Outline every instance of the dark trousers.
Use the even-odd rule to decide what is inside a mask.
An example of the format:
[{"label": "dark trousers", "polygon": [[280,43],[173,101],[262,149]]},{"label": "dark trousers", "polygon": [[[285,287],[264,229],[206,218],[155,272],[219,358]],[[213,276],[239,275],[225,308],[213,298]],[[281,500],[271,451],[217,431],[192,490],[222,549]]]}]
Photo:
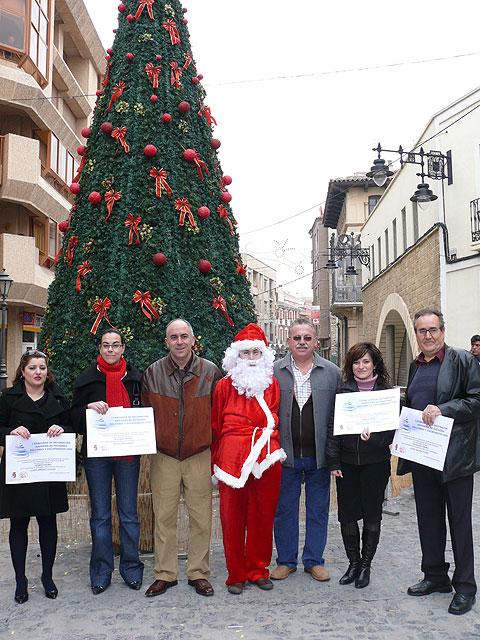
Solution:
[{"label": "dark trousers", "polygon": [[422,563],[421,567],[426,579],[438,582],[446,578],[450,563],[445,562],[446,530],[445,511],[447,511],[455,565],[455,569],[452,580],[453,587],[457,592],[473,595],[477,592],[474,574],[474,565],[472,523],[471,515],[472,511],[473,475],[461,477],[446,483],[441,483],[441,472],[413,462],[412,467],[417,516],[422,555]]}]

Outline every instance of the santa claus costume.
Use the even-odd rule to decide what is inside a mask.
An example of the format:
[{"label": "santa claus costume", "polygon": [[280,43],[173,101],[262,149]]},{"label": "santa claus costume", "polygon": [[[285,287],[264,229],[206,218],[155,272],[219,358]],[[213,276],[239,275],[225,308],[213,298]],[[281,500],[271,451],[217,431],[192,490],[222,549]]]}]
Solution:
[{"label": "santa claus costume", "polygon": [[214,439],[212,447],[212,462],[214,475],[219,480],[220,506],[224,548],[228,573],[227,585],[231,593],[241,593],[245,582],[249,580],[263,589],[270,589],[274,586],[268,578],[272,551],[273,524],[281,483],[281,461],[287,456],[279,444],[278,422],[279,386],[273,375],[274,353],[268,346],[263,330],[255,324],[250,324],[238,333],[234,342],[226,351],[222,366],[228,373],[216,386],[213,399],[212,424]]}]

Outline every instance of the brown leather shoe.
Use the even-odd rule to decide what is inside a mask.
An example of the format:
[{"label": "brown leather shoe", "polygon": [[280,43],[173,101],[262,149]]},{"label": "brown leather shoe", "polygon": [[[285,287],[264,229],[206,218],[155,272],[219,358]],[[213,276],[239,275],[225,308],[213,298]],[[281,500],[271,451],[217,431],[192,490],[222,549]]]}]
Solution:
[{"label": "brown leather shoe", "polygon": [[167,589],[176,585],[177,585],[177,580],[173,581],[155,580],[145,593],[146,597],[152,597],[160,595],[166,592]]},{"label": "brown leather shoe", "polygon": [[286,579],[289,575],[297,570],[296,567],[289,567],[285,565],[279,565],[271,572],[270,577],[275,580],[281,580]]},{"label": "brown leather shoe", "polygon": [[304,571],[311,574],[314,579],[318,581],[326,581],[330,580],[330,575],[328,571],[324,566],[320,565],[316,565],[312,567],[304,567]]},{"label": "brown leather shoe", "polygon": [[212,586],[208,580],[204,579],[200,579],[190,580],[189,578],[188,583],[189,585],[194,587],[196,591],[199,595],[208,596],[214,596],[214,590]]},{"label": "brown leather shoe", "polygon": [[273,584],[269,578],[262,577],[253,582],[258,587],[263,590],[272,590],[273,588]]},{"label": "brown leather shoe", "polygon": [[227,585],[228,592],[232,594],[238,595],[242,593],[244,589],[244,585],[243,581],[238,583],[234,583]]}]

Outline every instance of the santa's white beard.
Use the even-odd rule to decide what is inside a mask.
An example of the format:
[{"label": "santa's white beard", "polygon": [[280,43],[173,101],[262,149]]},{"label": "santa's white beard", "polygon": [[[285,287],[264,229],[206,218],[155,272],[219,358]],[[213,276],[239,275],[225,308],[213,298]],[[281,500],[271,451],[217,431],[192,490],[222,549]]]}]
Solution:
[{"label": "santa's white beard", "polygon": [[249,360],[239,358],[234,367],[228,372],[232,380],[232,384],[237,390],[240,395],[245,394],[248,399],[262,392],[272,384],[273,376],[273,364],[266,362],[264,357],[261,358],[257,360]]}]

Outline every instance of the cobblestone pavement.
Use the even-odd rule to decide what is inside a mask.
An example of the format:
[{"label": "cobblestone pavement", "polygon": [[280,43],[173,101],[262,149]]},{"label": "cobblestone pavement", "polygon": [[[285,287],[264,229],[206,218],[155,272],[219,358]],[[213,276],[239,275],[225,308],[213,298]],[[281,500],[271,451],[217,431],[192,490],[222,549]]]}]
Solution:
[{"label": "cobblestone pavement", "polygon": [[[211,553],[211,581],[216,591],[215,597],[206,598],[198,595],[186,582],[184,558],[179,561],[179,585],[152,599],[145,598],[144,591],[153,580],[151,555],[145,557],[144,587],[139,593],[129,590],[115,571],[111,587],[104,594],[92,596],[88,576],[89,544],[72,542],[60,544],[54,573],[59,595],[54,601],[45,598],[40,581],[41,566],[36,542],[30,545],[28,560],[29,601],[21,606],[14,602],[14,581],[7,543],[0,543],[0,638],[19,640],[204,640],[279,640],[353,639],[358,640],[443,640],[480,638],[480,600],[470,613],[457,617],[446,613],[452,595],[435,593],[425,598],[408,597],[406,588],[420,579],[420,554],[412,489],[404,489],[401,496],[388,502],[387,510],[399,515],[384,515],[381,541],[373,566],[370,586],[359,591],[351,585],[341,587],[337,580],[347,567],[335,513],[332,512],[325,558],[333,579],[325,583],[315,582],[301,567],[285,581],[275,583],[273,591],[265,592],[250,584],[241,596],[228,595],[224,582],[226,575],[221,542],[214,542]],[[480,481],[476,482],[474,514],[474,531],[478,532],[480,523]],[[480,537],[477,532],[476,555],[478,560]],[[451,560],[451,548],[449,543],[447,559]]]}]

